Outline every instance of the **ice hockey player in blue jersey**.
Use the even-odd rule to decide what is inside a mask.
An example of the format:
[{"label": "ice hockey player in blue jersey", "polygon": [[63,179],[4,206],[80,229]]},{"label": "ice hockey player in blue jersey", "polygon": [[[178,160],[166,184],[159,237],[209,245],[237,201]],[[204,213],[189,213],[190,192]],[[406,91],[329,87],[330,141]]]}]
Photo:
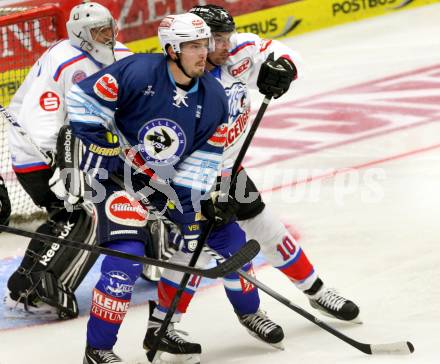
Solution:
[{"label": "ice hockey player in blue jersey", "polygon": [[[237,33],[234,20],[227,10],[217,5],[199,5],[190,10],[204,19],[210,27],[215,40],[216,50],[208,54],[207,68],[218,80],[224,88],[228,97],[230,114],[225,149],[223,156],[224,168],[230,168],[237,157],[250,129],[251,99],[249,89],[258,87],[262,94],[273,94],[276,99],[287,92],[291,83],[301,71],[299,57],[295,52],[278,41],[261,39],[258,35],[246,33]],[[222,212],[224,206],[234,206],[237,223],[242,229],[235,228],[234,242],[244,235],[243,239],[256,239],[261,245],[262,251],[268,262],[285,274],[309,299],[312,307],[319,309],[325,315],[345,321],[354,321],[360,312],[356,304],[340,295],[334,289],[326,287],[301,247],[292,235],[263,201],[255,185],[243,169],[240,174],[239,187],[231,186],[228,202],[221,202],[216,211]],[[244,280],[235,272],[224,277],[224,284],[226,293],[240,322],[252,336],[277,348],[282,348],[283,332],[282,328],[270,319],[264,310],[260,308],[258,289]],[[164,316],[170,306],[182,277],[182,273],[164,269],[158,285],[158,305],[151,315],[143,346],[148,350],[154,320]],[[178,303],[176,312],[171,321],[178,322],[186,311],[197,289],[198,281],[190,281]],[[174,263],[185,264],[189,262],[191,255],[178,252],[171,258]],[[169,357],[176,352],[168,351],[167,363],[190,363],[187,358],[183,359],[176,355]],[[211,247],[222,240],[222,235],[213,233],[207,242]],[[210,258],[202,253],[197,264],[201,266]],[[247,264],[244,270],[252,273],[252,264]],[[243,197],[258,196],[253,200]],[[173,231],[173,240],[177,239]]]},{"label": "ice hockey player in blue jersey", "polygon": [[[110,174],[123,173],[123,162],[120,157],[121,148],[135,150],[137,164],[143,172],[136,174],[131,182],[150,184],[154,181],[156,188],[160,181],[166,195],[155,193],[150,197],[157,207],[162,207],[163,202],[168,201],[168,217],[180,226],[186,249],[192,250],[197,243],[200,232],[200,198],[203,193],[210,191],[220,170],[225,139],[222,132],[226,130],[228,111],[227,101],[224,90],[213,76],[204,72],[208,50],[213,47],[210,29],[202,19],[193,14],[169,15],[159,24],[158,35],[166,56],[158,54],[139,54],[127,57],[81,82],[72,88],[67,98],[68,117],[75,136],[82,141],[84,153],[79,167],[93,177],[96,194],[93,198],[97,212],[98,227],[97,238],[99,243],[109,248],[137,255],[144,255],[145,243],[148,238],[145,228],[148,216],[131,195],[107,178]],[[87,328],[87,346],[83,363],[124,363],[113,351],[119,328],[127,311],[135,281],[141,273],[142,266],[131,261],[112,257],[104,257],[101,268],[101,276],[93,292],[91,312]],[[193,343],[179,342],[191,351]]]}]

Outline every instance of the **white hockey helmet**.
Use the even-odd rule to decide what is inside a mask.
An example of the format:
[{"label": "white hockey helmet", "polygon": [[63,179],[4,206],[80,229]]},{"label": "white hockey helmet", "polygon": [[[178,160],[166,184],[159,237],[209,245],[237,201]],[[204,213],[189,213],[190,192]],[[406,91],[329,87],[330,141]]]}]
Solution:
[{"label": "white hockey helmet", "polygon": [[[80,48],[87,52],[96,60],[105,65],[109,65],[115,62],[114,49],[116,42],[115,38],[117,29],[116,22],[108,9],[99,3],[93,2],[88,2],[73,7],[70,14],[69,20],[66,24],[69,39],[72,45]],[[93,37],[91,30],[98,28],[106,28],[111,27],[114,35],[106,43],[97,42]]]},{"label": "white hockey helmet", "polygon": [[158,35],[161,47],[165,55],[167,55],[167,47],[169,44],[176,53],[181,52],[181,43],[202,39],[209,39],[209,52],[212,52],[215,48],[215,44],[210,29],[204,20],[200,17],[191,13],[183,13],[185,14],[173,15],[169,15],[162,20],[158,28]]}]

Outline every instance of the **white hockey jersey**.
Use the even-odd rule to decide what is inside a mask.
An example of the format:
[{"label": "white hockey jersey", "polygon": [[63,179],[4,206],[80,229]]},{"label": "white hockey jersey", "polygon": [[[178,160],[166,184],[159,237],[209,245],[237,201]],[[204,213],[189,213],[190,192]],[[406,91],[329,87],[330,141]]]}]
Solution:
[{"label": "white hockey jersey", "polygon": [[[72,46],[68,40],[62,40],[54,45],[43,54],[33,66],[13,98],[8,108],[35,143],[42,149],[46,151],[55,151],[58,131],[65,122],[66,116],[65,97],[70,88],[78,82],[102,69],[103,65],[94,60],[88,53]],[[32,146],[9,125],[9,146],[11,154],[13,169],[18,173],[26,173],[47,168],[47,166]],[[115,49],[115,54],[117,61],[133,53],[122,44],[117,42]]]},{"label": "white hockey jersey", "polygon": [[223,86],[228,97],[229,107],[229,122],[226,146],[223,158],[224,160],[224,168],[229,169],[233,164],[249,131],[250,125],[250,113],[251,107],[250,103],[249,88],[256,88],[256,85],[261,65],[266,60],[270,53],[274,52],[274,59],[283,56],[291,60],[297,68],[299,74],[301,73],[300,66],[301,61],[298,54],[278,41],[262,39],[257,35],[250,33],[236,33],[231,38],[231,47],[230,56],[226,64],[211,71],[219,80]]}]

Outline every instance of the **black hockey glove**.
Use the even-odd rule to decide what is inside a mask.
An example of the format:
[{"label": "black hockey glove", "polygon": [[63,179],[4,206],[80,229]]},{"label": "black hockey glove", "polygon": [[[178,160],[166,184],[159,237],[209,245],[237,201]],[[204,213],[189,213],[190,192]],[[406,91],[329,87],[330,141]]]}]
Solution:
[{"label": "black hockey glove", "polygon": [[11,212],[11,205],[7,190],[3,180],[1,176],[0,178],[0,224],[7,225],[8,225],[9,220]]},{"label": "black hockey glove", "polygon": [[205,218],[214,222],[215,227],[219,227],[226,224],[235,218],[240,205],[231,194],[219,191],[211,192],[211,193],[209,198],[201,201],[201,211]]},{"label": "black hockey glove", "polygon": [[288,91],[291,82],[297,78],[297,70],[294,64],[286,58],[280,57],[275,61],[273,51],[261,66],[257,81],[257,85],[261,93],[267,96],[272,96],[276,99],[278,98]]}]

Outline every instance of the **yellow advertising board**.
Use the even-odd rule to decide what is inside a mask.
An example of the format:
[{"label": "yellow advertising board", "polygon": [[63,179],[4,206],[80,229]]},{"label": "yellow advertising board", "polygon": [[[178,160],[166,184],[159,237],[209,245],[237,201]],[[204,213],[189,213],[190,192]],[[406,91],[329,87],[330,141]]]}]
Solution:
[{"label": "yellow advertising board", "polygon": [[[381,15],[391,14],[400,11],[440,2],[440,0],[303,0],[255,12],[234,17],[239,32],[250,32],[255,33],[265,38],[278,38],[289,37],[316,30]],[[138,40],[126,44],[135,52],[161,52],[157,37],[151,37],[146,39]]]},{"label": "yellow advertising board", "polygon": [[236,18],[237,24],[237,30],[240,32],[252,32],[268,38],[280,38],[288,36],[292,36],[324,28],[342,24],[376,16],[390,14],[401,11],[434,3],[440,2],[440,0],[305,0],[260,11],[250,14],[243,15]]}]

